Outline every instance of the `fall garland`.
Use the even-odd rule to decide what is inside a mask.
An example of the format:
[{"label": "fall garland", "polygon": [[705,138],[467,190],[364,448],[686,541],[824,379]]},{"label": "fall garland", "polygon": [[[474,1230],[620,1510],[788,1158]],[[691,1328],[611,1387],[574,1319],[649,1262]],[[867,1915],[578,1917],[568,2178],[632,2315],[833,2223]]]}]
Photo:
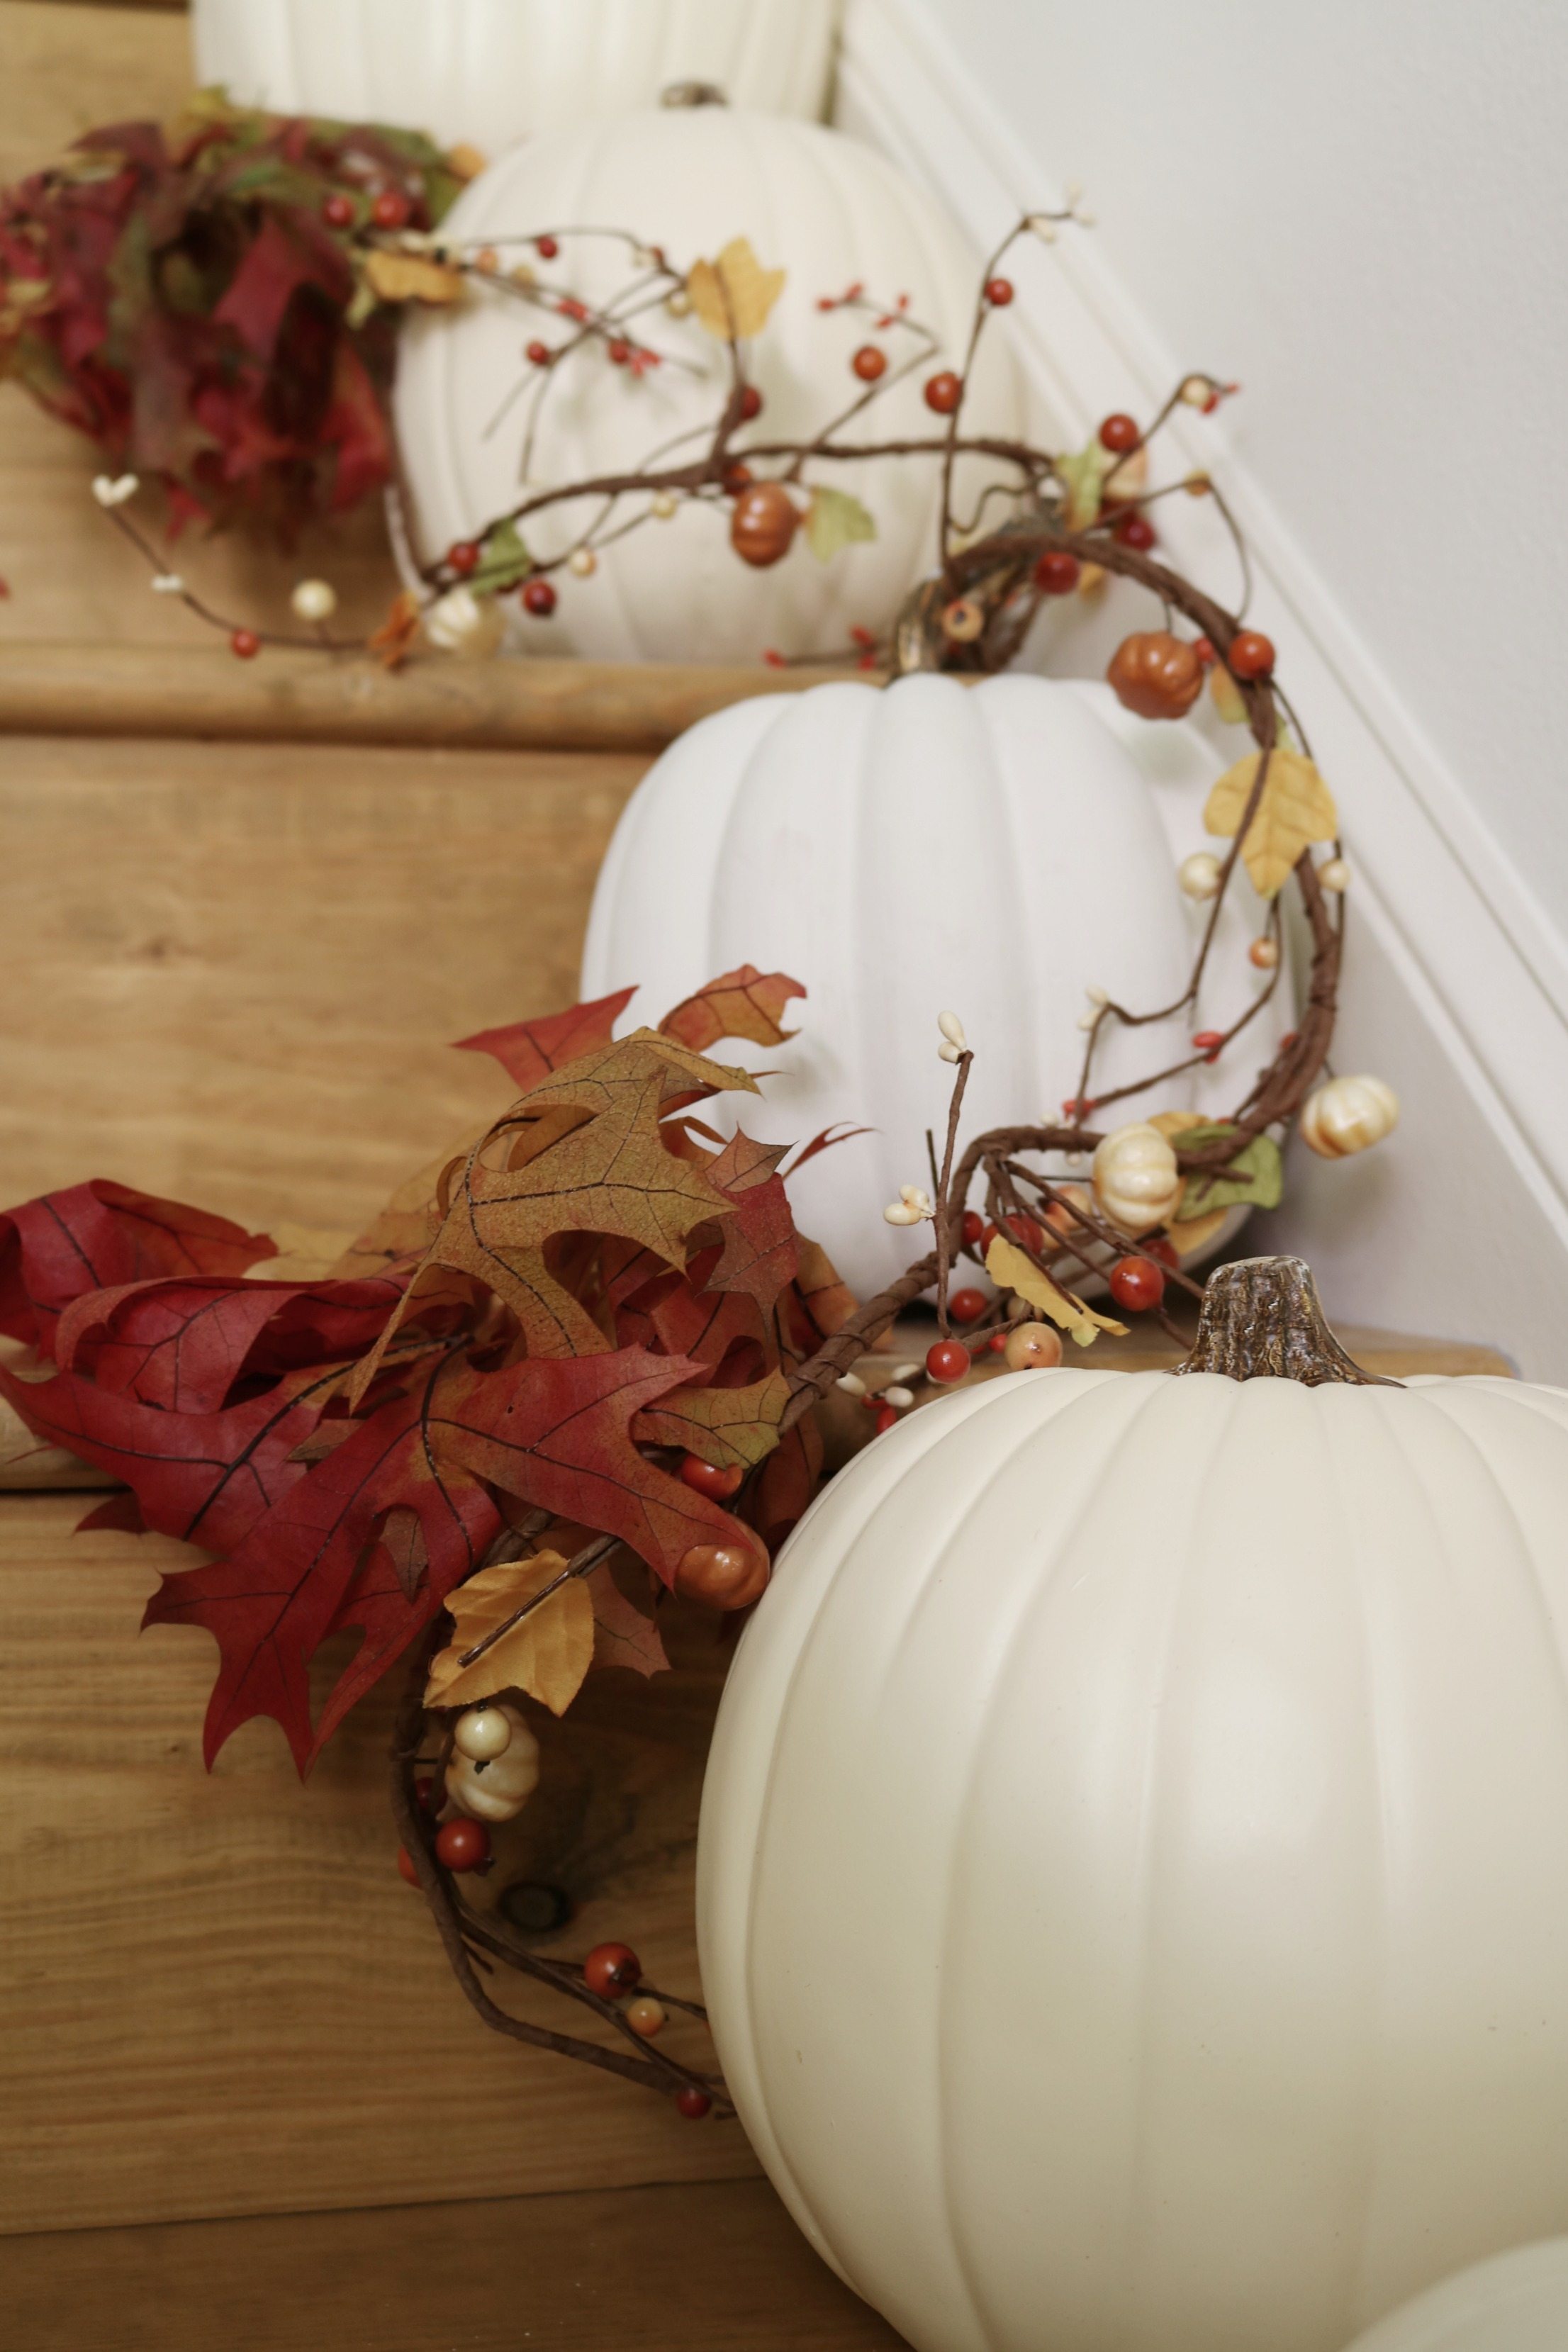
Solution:
[{"label": "fall garland", "polygon": [[[986,324],[1014,294],[1000,268],[1016,236],[1052,234],[1064,215],[1030,215],[986,263],[963,362],[926,375],[931,436],[877,442],[848,432],[890,384],[941,357],[928,329],[859,287],[821,299],[866,312],[880,338],[856,354],[857,393],[808,442],[736,439],[762,413],[745,359],[782,282],[739,240],[684,270],[620,230],[633,268],[624,294],[598,307],[538,275],[580,231],[560,228],[459,252],[438,242],[436,160],[383,158],[421,176],[422,220],[357,182],[318,201],[376,319],[395,301],[450,302],[473,280],[566,324],[525,390],[537,410],[570,358],[639,372],[665,363],[649,320],[694,311],[728,355],[723,402],[698,456],[532,492],[426,570],[367,646],[395,667],[420,633],[451,645],[504,593],[541,614],[619,537],[688,500],[722,509],[740,562],[777,562],[801,528],[825,560],[876,524],[825,476],[867,455],[938,463],[943,482],[938,569],[910,598],[886,645],[859,639],[849,656],[864,667],[990,672],[1015,656],[1041,603],[1114,572],[1155,596],[1164,625],[1125,639],[1109,670],[1122,702],[1151,721],[1184,716],[1205,682],[1256,747],[1213,788],[1205,821],[1226,852],[1187,860],[1183,886],[1211,909],[1181,996],[1151,1011],[1097,996],[1062,1118],[961,1136],[971,1049],[957,1013],[943,1014],[939,1051],[955,1070],[946,1136],[885,1215],[932,1228],[932,1247],[879,1297],[857,1305],[789,1213],[784,1152],[705,1127],[701,1103],[755,1085],[710,1055],[726,1035],[777,1045],[795,981],[742,966],[630,1037],[612,1034],[632,992],[463,1042],[499,1059],[519,1093],[494,1124],[415,1179],[325,1277],[268,1281],[266,1237],[100,1181],[22,1206],[0,1222],[0,1328],[34,1352],[0,1390],[37,1433],[125,1480],[93,1522],[175,1533],[221,1557],[163,1580],[147,1620],[205,1623],[221,1648],[205,1753],[254,1714],[275,1716],[304,1770],[347,1711],[401,1657],[411,1672],[393,1744],[393,1796],[405,1875],[425,1891],[463,1991],[496,2030],[661,2090],[692,2117],[730,2109],[720,2080],[655,2044],[669,2013],[700,2009],[647,1987],[628,1946],[601,1945],[578,1963],[544,1957],[467,1898],[464,1882],[492,1857],[489,1828],[521,1811],[537,1757],[518,1696],[561,1712],[594,1664],[658,1668],[658,1597],[672,1589],[731,1611],[754,1601],[822,1470],[815,1408],[837,1383],[887,1421],[968,1372],[978,1348],[1042,1365],[1119,1323],[1083,1296],[1088,1276],[1167,1323],[1165,1286],[1202,1292],[1182,1267],[1181,1235],[1233,1205],[1279,1198],[1279,1131],[1306,1106],[1318,1149],[1355,1149],[1309,1100],[1331,1041],[1343,933],[1336,814],[1264,636],[1155,555],[1145,450],[1179,404],[1213,406],[1229,387],[1189,374],[1147,428],[1118,414],[1070,457],[962,430],[966,386]],[[59,320],[58,258],[37,223],[103,198],[115,236],[127,235],[127,175],[167,167],[123,131],[86,143],[87,165],[0,218],[13,364],[26,347],[39,395],[68,406],[40,359]],[[1294,877],[1311,945],[1301,1019],[1226,1120],[1105,1121],[1111,1107],[1215,1060],[1269,1002],[1281,965],[1280,890]],[[1266,979],[1246,1011],[1162,1069],[1097,1093],[1096,1055],[1110,1030],[1193,1014],[1237,863],[1271,907],[1251,960]],[[337,647],[328,583],[300,583],[306,637],[273,639],[208,609],[130,515],[135,478],[104,476],[95,494],[158,578],[248,656],[271,641]],[[216,173],[229,194],[247,142],[268,172],[319,159],[321,126],[239,127],[228,110],[173,155],[178,173]],[[487,1978],[504,1966],[588,2011],[620,2038],[616,2048],[518,2019],[495,2000]],[[940,1338],[873,1397],[855,1367],[903,1308],[934,1289]],[[1009,467],[1011,513],[993,529],[953,513],[954,467],[968,456]],[[531,515],[576,499],[595,512],[558,557],[536,562],[521,534]],[[363,1643],[312,1721],[307,1669],[324,1641],[354,1628]],[[163,469],[171,494],[216,512],[211,467]],[[1089,1186],[1043,1172],[1042,1157],[1094,1155]],[[340,175],[372,134],[339,130],[330,158]],[[994,1295],[952,1283],[964,1259],[985,1268]],[[1173,486],[1219,498],[1204,477]]]}]

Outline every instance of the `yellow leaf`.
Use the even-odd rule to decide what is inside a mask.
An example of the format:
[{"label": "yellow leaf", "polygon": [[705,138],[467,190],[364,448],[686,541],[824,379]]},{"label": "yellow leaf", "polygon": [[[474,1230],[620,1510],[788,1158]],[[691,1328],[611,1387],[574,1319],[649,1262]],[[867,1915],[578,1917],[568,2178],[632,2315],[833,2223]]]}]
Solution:
[{"label": "yellow leaf", "polygon": [[423,257],[377,248],[372,251],[365,261],[364,275],[373,291],[382,300],[389,302],[416,301],[437,306],[451,305],[460,299],[466,288],[463,272]]},{"label": "yellow leaf", "polygon": [[461,1667],[461,1657],[552,1582],[568,1564],[560,1553],[549,1550],[483,1570],[448,1595],[446,1605],[455,1622],[454,1643],[431,1660],[425,1705],[444,1707],[470,1705],[510,1688],[524,1691],[561,1716],[574,1697],[592,1660],[595,1636],[593,1603],[583,1577],[574,1578],[533,1609],[468,1668]]},{"label": "yellow leaf", "polygon": [[761,266],[747,238],[731,240],[714,263],[700,259],[689,271],[686,289],[696,314],[707,331],[722,340],[749,338],[761,331],[784,287],[786,274],[784,269],[767,270]]},{"label": "yellow leaf", "polygon": [[[1307,845],[1333,839],[1339,828],[1334,800],[1314,762],[1299,751],[1278,744],[1270,753],[1262,795],[1243,843],[1242,857],[1256,888],[1264,898],[1275,896]],[[1227,771],[1212,788],[1205,812],[1205,829],[1219,837],[1234,837],[1241,826],[1264,754],[1254,751]]]},{"label": "yellow leaf", "polygon": [[1012,1290],[1049,1317],[1081,1347],[1090,1346],[1100,1329],[1123,1337],[1128,1327],[1117,1320],[1099,1314],[1075,1295],[1057,1285],[1015,1244],[998,1233],[988,1247],[985,1263],[987,1273],[998,1287]]}]

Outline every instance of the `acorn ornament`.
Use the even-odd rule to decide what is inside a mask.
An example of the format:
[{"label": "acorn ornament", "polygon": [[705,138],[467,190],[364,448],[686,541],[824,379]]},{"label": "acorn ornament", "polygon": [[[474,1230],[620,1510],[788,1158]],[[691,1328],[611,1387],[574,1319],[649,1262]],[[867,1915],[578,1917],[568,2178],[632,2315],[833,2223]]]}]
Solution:
[{"label": "acorn ornament", "polygon": [[1142,1122],[1128,1125],[1105,1137],[1096,1149],[1092,1165],[1093,1191],[1103,1213],[1121,1231],[1137,1237],[1169,1221],[1177,1212],[1185,1186],[1171,1142],[1154,1125]]},{"label": "acorn ornament", "polygon": [[1105,673],[1120,701],[1135,714],[1151,720],[1177,719],[1185,715],[1198,697],[1204,682],[1204,665],[1194,646],[1166,631],[1134,633],[1121,642]]},{"label": "acorn ornament", "polygon": [[1316,1089],[1302,1107],[1299,1123],[1302,1138],[1312,1150],[1328,1160],[1347,1157],[1373,1146],[1392,1132],[1398,1121],[1400,1106],[1394,1090],[1379,1078],[1364,1075],[1333,1078]]},{"label": "acorn ornament", "polygon": [[425,616],[425,630],[429,641],[440,650],[468,658],[485,658],[495,652],[503,632],[503,619],[494,596],[476,593],[469,586],[458,585],[447,591],[429,607]]},{"label": "acorn ornament", "polygon": [[731,516],[731,537],[734,550],[747,564],[754,568],[767,568],[778,562],[788,552],[800,520],[799,510],[781,483],[769,481],[752,484],[740,492]]},{"label": "acorn ornament", "polygon": [[[446,1796],[461,1813],[486,1822],[500,1823],[520,1814],[540,1779],[540,1746],[521,1711],[503,1702],[491,1701],[482,1708],[469,1709],[460,1717],[445,1775]],[[480,1759],[467,1751],[458,1741],[466,1725],[471,1727],[476,1717],[502,1718],[508,1734],[504,1748]],[[486,1737],[495,1737],[494,1727],[488,1727]]]}]

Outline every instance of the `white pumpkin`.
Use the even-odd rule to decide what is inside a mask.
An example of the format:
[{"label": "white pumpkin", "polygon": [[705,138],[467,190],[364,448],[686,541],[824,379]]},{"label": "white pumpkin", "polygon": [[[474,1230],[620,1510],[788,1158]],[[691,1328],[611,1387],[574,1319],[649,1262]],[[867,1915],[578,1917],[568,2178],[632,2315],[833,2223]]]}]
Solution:
[{"label": "white pumpkin", "polygon": [[194,0],[193,30],[196,78],[201,84],[223,83],[238,102],[358,121],[380,121],[428,131],[443,143],[471,142],[491,156],[559,121],[650,106],[668,85],[697,79],[721,87],[733,103],[766,111],[816,116],[826,103],[839,0]]},{"label": "white pumpkin", "polygon": [[[872,149],[818,125],[707,107],[651,111],[545,135],[489,170],[464,193],[446,223],[453,238],[490,240],[579,224],[628,227],[683,268],[742,236],[787,281],[748,362],[765,405],[734,446],[812,435],[861,390],[848,363],[858,346],[879,339],[897,359],[905,339],[879,336],[862,311],[817,307],[858,279],[881,300],[909,294],[912,312],[941,335],[948,364],[966,346],[980,265],[936,205]],[[758,662],[768,648],[790,654],[847,646],[852,625],[880,631],[936,556],[940,481],[935,463],[890,458],[817,469],[826,481],[861,499],[875,517],[879,535],[819,562],[799,531],[787,555],[764,572],[747,567],[731,546],[729,501],[683,504],[605,549],[591,579],[555,574],[559,604],[551,620],[533,619],[508,597],[513,643],[528,651],[616,659]],[[416,552],[430,562],[519,501],[529,399],[509,400],[521,378],[538,382],[523,346],[562,341],[561,321],[490,288],[454,313],[416,315],[404,328],[395,396],[395,425]],[[677,320],[656,310],[638,331],[672,362],[637,377],[594,348],[580,350],[548,385],[529,468],[540,487],[637,469],[669,443],[694,456],[723,405],[726,350],[693,316]],[[963,421],[975,430],[1013,436],[1025,430],[1024,391],[1002,327],[988,334]],[[615,240],[562,237],[559,257],[537,265],[541,281],[602,302],[628,281],[629,254]],[[921,394],[935,357],[852,428],[871,437],[930,436],[938,426]],[[557,554],[600,509],[582,500],[539,515],[523,527],[535,556]],[[966,470],[963,500],[996,470]]]},{"label": "white pumpkin", "polygon": [[1452,2265],[1560,2226],[1568,2201],[1568,1393],[1493,1379],[1416,1380],[1405,1388],[1064,1369],[1003,1376],[912,1412],[830,1482],[790,1539],[738,1650],[709,1760],[700,1837],[699,1931],[703,1984],[725,2075],[752,2146],[811,2242],[923,2352],[1338,2352],[1358,2328]]},{"label": "white pumpkin", "polygon": [[445,1768],[445,1791],[449,1803],[467,1815],[495,1824],[516,1818],[539,1783],[542,1750],[522,1712],[505,1701],[488,1704],[486,1714],[505,1717],[510,1734],[503,1749],[488,1757],[474,1757],[455,1744]]},{"label": "white pumpkin", "polygon": [[[1196,829],[1216,762],[1203,741],[1166,725],[1119,741],[1107,725],[1110,691],[1010,674],[968,688],[947,677],[915,676],[882,690],[849,682],[747,701],[703,720],[665,752],[629,802],[601,871],[587,933],[582,987],[590,999],[640,981],[626,1025],[658,1016],[707,980],[743,961],[787,971],[807,988],[796,1041],[784,1049],[724,1048],[754,1067],[777,1068],[764,1104],[739,1112],[770,1139],[804,1141],[840,1119],[875,1129],[818,1156],[790,1181],[797,1214],[862,1297],[871,1295],[930,1244],[930,1226],[900,1234],[880,1213],[905,1184],[927,1181],[925,1129],[942,1130],[952,1076],[936,1054],[938,1013],[956,1009],[977,1052],[965,1100],[964,1129],[1056,1117],[1079,1083],[1088,988],[1100,985],[1138,1010],[1172,1003],[1185,984],[1198,928],[1210,912],[1183,897],[1176,881],[1177,853]],[[1127,1105],[1121,1116],[1187,1108],[1206,1118],[1232,1109],[1293,1018],[1284,983],[1223,1058]],[[1194,1028],[1226,1026],[1263,985],[1244,957],[1258,917],[1251,888],[1238,878],[1226,904]],[[1180,1060],[1191,1031],[1175,1019],[1131,1033],[1117,1027],[1097,1056],[1092,1085],[1127,1081]]]},{"label": "white pumpkin", "polygon": [[1560,2237],[1519,2248],[1468,2268],[1415,2299],[1359,2337],[1350,2352],[1562,2352],[1568,2344],[1568,2238]]}]

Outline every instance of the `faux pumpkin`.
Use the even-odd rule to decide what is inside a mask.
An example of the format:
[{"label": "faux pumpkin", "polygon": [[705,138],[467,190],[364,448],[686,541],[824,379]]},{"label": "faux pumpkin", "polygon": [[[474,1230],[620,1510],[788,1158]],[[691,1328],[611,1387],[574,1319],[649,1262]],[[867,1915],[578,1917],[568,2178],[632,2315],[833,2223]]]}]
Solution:
[{"label": "faux pumpkin", "polygon": [[718,84],[736,104],[792,114],[816,115],[826,99],[839,0],[194,0],[193,31],[197,79],[226,84],[237,101],[279,110],[425,128],[447,142],[471,142],[491,156],[559,121],[650,106],[668,85],[692,80]]},{"label": "faux pumpkin", "polygon": [[739,1646],[709,1761],[700,1838],[699,1928],[703,1983],[725,2075],[752,2143],[812,2243],[922,2352],[1341,2352],[1358,2329],[1448,2268],[1557,2227],[1568,2204],[1568,1393],[1489,1378],[1358,1385],[1293,1261],[1252,1260],[1216,1276],[1189,1376],[1062,1369],[997,1378],[913,1412],[831,1481],[790,1539]]},{"label": "faux pumpkin", "polygon": [[[767,1134],[804,1141],[838,1119],[875,1129],[816,1157],[790,1182],[798,1214],[861,1296],[870,1296],[925,1246],[929,1227],[899,1232],[878,1211],[927,1175],[925,1129],[942,1128],[952,1075],[931,1049],[939,1012],[956,1007],[977,1051],[965,1101],[968,1131],[1048,1110],[1077,1090],[1088,988],[1101,985],[1138,1010],[1167,1004],[1181,995],[1205,908],[1183,897],[1174,869],[1195,836],[1215,758],[1184,724],[1156,730],[1120,710],[1108,688],[1012,675],[969,687],[932,675],[901,679],[884,691],[849,682],[742,703],[700,722],[664,754],[632,797],[601,871],[587,936],[582,986],[591,999],[642,980],[627,1024],[743,961],[790,972],[808,989],[795,1043],[748,1053],[752,1065],[782,1071],[768,1086]],[[1231,1109],[1294,1017],[1286,983],[1222,1059],[1163,1086],[1148,1108],[1213,1118]],[[1262,985],[1245,961],[1258,905],[1241,876],[1227,896],[1193,1026],[1227,1027]],[[1135,1032],[1115,1031],[1095,1062],[1094,1083],[1127,1081],[1182,1059],[1189,1024],[1175,1018]]]},{"label": "faux pumpkin", "polygon": [[1303,1105],[1299,1124],[1303,1139],[1320,1156],[1332,1159],[1351,1156],[1383,1140],[1394,1130],[1399,1117],[1399,1102],[1394,1089],[1378,1078],[1366,1076],[1348,1076],[1333,1078],[1316,1089]]},{"label": "faux pumpkin", "polygon": [[1558,2237],[1512,2250],[1463,2271],[1416,2298],[1357,2339],[1350,2352],[1562,2352],[1568,2344],[1568,2238]]},{"label": "faux pumpkin", "polygon": [[494,1824],[515,1818],[537,1786],[541,1770],[539,1744],[521,1710],[505,1702],[491,1702],[486,1712],[505,1716],[511,1734],[503,1750],[487,1759],[475,1759],[455,1746],[446,1765],[445,1781],[447,1797],[460,1812]]},{"label": "faux pumpkin", "polygon": [[[708,107],[651,110],[548,133],[500,162],[468,188],[443,225],[455,239],[491,240],[576,224],[627,226],[683,268],[744,236],[763,266],[786,272],[783,292],[748,352],[748,369],[764,404],[736,446],[813,435],[860,390],[850,359],[870,331],[863,311],[818,307],[858,280],[880,300],[909,295],[910,313],[936,331],[949,358],[965,349],[976,296],[977,261],[938,206],[871,148],[816,124]],[[940,484],[936,467],[888,458],[814,469],[831,488],[858,497],[874,518],[878,535],[821,561],[800,530],[777,561],[752,569],[731,543],[729,502],[683,503],[605,549],[592,579],[555,576],[560,600],[548,621],[527,616],[507,597],[513,643],[525,651],[607,658],[759,663],[767,649],[794,654],[847,645],[852,625],[880,631],[935,556]],[[459,312],[410,318],[401,349],[394,414],[417,552],[432,561],[517,503],[530,399],[508,400],[531,372],[522,346],[564,341],[560,322],[496,289],[479,289]],[[574,354],[544,395],[527,473],[535,485],[634,469],[665,444],[692,455],[723,406],[726,349],[697,319],[652,310],[637,331],[667,362],[638,375],[592,348]],[[605,301],[634,274],[627,248],[615,239],[561,236],[558,257],[536,263],[541,282]],[[1023,387],[1002,332],[986,337],[963,421],[975,431],[1013,436],[1025,426]],[[873,438],[928,437],[934,422],[921,397],[922,368],[877,402]],[[599,509],[578,502],[526,521],[523,539],[534,556],[557,553]],[[994,470],[971,465],[959,498],[965,508]],[[920,347],[895,328],[880,338],[895,358]]]}]

